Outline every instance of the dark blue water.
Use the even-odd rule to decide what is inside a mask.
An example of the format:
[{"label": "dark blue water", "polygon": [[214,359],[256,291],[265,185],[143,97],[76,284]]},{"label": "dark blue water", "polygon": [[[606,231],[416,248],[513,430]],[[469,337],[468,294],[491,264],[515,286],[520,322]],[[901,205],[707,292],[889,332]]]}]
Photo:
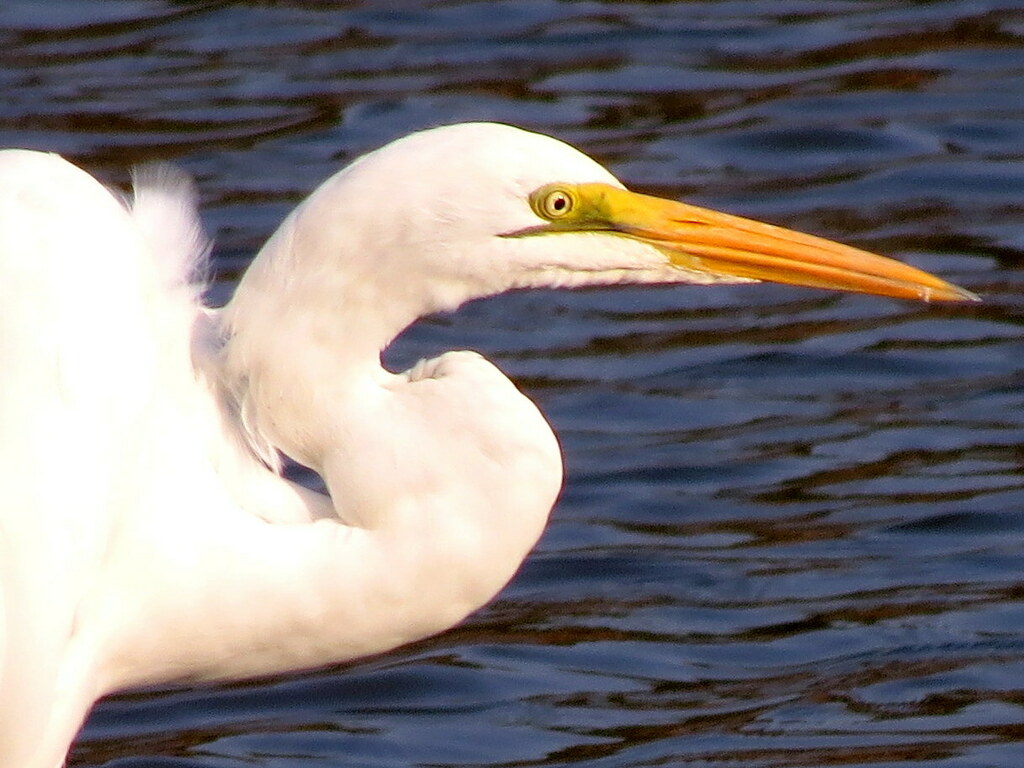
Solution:
[{"label": "dark blue water", "polygon": [[135,162],[170,159],[196,175],[216,247],[219,299],[285,212],[322,179],[360,153],[417,128],[475,118],[507,121],[565,138],[602,160],[631,186],[812,231],[909,260],[982,294],[982,306],[938,307],[774,286],[523,293],[479,303],[412,328],[391,353],[396,365],[452,347],[475,347],[492,357],[540,403],[562,437],[568,471],[566,492],[538,549],[494,604],[440,637],[371,660],[313,674],[238,685],[121,695],[100,703],[75,749],[70,766],[213,768],[328,766],[653,766],[1018,768],[1024,759],[1024,12],[1016,3],[757,0],[750,2],[142,2],[7,2],[0,6],[0,144],[59,150],[117,185]]}]

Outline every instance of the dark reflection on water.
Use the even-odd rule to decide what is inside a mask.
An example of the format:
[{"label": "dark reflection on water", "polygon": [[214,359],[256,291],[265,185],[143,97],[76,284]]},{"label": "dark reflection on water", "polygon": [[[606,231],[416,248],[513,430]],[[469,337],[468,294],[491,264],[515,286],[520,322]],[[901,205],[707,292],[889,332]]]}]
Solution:
[{"label": "dark reflection on water", "polygon": [[219,298],[278,220],[311,187],[353,156],[413,129],[463,119],[498,119],[559,135],[594,154],[636,186],[808,229],[906,258],[985,295],[983,306],[940,308],[771,286],[517,294],[478,303],[410,329],[391,353],[396,366],[456,345],[477,348],[494,358],[543,405],[563,439],[570,480],[539,550],[494,605],[439,638],[349,667],[266,682],[118,696],[99,705],[73,755],[71,766],[497,765],[1019,766],[1024,749],[1024,397],[1021,393],[1024,225],[1024,14],[1012,3],[982,2],[407,2],[76,2],[7,2],[0,9],[0,136],[5,144],[56,149],[121,184],[132,162],[171,158],[198,177],[208,224],[217,235]]}]

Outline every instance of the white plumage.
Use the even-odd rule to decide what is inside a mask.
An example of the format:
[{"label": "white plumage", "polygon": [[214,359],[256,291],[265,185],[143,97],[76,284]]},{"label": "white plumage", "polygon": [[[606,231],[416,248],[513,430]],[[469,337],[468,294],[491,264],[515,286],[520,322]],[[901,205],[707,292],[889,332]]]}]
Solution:
[{"label": "white plumage", "polygon": [[[473,352],[451,352],[397,375],[382,368],[379,353],[415,318],[511,288],[640,282],[716,282],[764,278],[899,295],[962,301],[971,294],[911,268],[806,236],[626,192],[604,168],[558,141],[504,126],[471,123],[415,134],[362,159],[329,180],[292,214],[262,250],[225,310],[211,311],[200,303],[206,249],[187,181],[170,171],[140,175],[134,203],[128,207],[86,173],[54,155],[18,150],[0,152],[0,753],[0,768],[57,767],[94,700],[113,690],[171,681],[227,679],[316,666],[384,650],[447,628],[491,598],[511,577],[540,534],[562,483],[558,443],[539,411],[495,367]],[[277,474],[279,451],[321,473],[331,498],[297,486]]]}]

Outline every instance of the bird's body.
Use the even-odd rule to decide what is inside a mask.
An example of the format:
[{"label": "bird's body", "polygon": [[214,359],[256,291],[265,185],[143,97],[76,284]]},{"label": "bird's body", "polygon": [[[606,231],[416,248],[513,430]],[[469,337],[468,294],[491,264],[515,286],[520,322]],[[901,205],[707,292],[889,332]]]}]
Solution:
[{"label": "bird's body", "polygon": [[[141,179],[133,206],[126,206],[85,172],[53,155],[17,150],[0,153],[0,641],[0,768],[56,768],[95,699],[115,690],[174,681],[231,679],[309,668],[381,651],[444,630],[490,599],[511,577],[541,533],[562,483],[558,441],[537,409],[492,365],[472,352],[451,352],[398,375],[381,367],[380,352],[417,317],[512,288],[641,282],[714,282],[762,278],[954,301],[971,295],[917,270],[815,239],[684,206],[628,193],[598,163],[556,141],[505,126],[474,124],[423,131],[371,154],[330,179],[292,214],[260,253],[226,308],[204,308],[195,282],[205,252],[187,184],[171,173]],[[321,473],[330,497],[295,485],[279,475],[279,452]],[[811,267],[782,257],[788,247]],[[868,258],[862,275],[846,262]]]}]

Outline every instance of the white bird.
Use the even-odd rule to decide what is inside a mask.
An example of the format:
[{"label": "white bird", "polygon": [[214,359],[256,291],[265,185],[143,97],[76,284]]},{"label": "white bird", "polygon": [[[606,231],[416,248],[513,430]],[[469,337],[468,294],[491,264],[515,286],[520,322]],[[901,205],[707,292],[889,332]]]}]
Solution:
[{"label": "white bird", "polygon": [[[460,124],[417,133],[367,155],[329,179],[292,213],[260,252],[225,309],[204,308],[198,282],[206,252],[188,183],[171,172],[139,178],[133,203],[125,204],[85,172],[52,154],[7,149],[0,158],[0,768],[58,767],[94,701],[113,691],[168,682],[225,680],[305,669],[379,652],[446,629],[489,600],[510,579],[541,533],[563,482],[559,446],[539,410],[496,368],[474,352],[450,352],[397,375],[382,368],[380,352],[416,318],[513,288],[631,283],[713,283],[761,279],[930,300],[974,300],[974,295],[914,268],[811,236],[631,192],[592,159],[553,139],[499,124]],[[299,487],[280,476],[281,453],[317,471],[330,497]]]}]

